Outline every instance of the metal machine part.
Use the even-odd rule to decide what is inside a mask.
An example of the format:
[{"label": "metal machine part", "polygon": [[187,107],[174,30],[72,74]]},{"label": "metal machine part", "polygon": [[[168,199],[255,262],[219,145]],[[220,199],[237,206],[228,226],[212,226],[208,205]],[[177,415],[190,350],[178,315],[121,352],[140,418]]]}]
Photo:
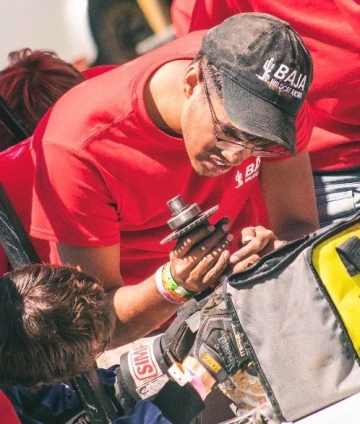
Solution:
[{"label": "metal machine part", "polygon": [[206,223],[207,219],[216,211],[219,209],[219,204],[202,213],[200,207],[195,203],[191,205],[186,204],[182,197],[179,195],[166,202],[172,213],[172,217],[168,221],[169,228],[176,230],[159,242],[161,245],[178,238],[189,232],[201,224]]}]

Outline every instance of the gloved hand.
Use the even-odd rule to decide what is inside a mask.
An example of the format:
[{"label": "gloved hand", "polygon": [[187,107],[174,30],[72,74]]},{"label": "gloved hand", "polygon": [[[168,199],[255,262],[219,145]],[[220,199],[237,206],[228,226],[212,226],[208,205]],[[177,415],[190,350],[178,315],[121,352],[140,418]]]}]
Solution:
[{"label": "gloved hand", "polygon": [[240,336],[232,322],[221,293],[221,285],[215,292],[199,302],[193,299],[183,306],[178,312],[178,316],[165,333],[156,339],[142,339],[134,343],[134,349],[120,356],[120,365],[117,369],[116,397],[127,414],[131,412],[136,402],[142,399],[148,399],[153,400],[166,384],[172,380],[181,385],[188,387],[188,380],[181,381],[182,376],[181,372],[175,380],[169,370],[177,363],[182,363],[187,355],[192,355],[204,366],[219,384],[220,389],[245,411],[261,405],[267,401],[266,395],[252,367],[248,356],[241,343]]},{"label": "gloved hand", "polygon": [[155,338],[141,339],[132,344],[132,349],[120,355],[120,365],[115,369],[116,375],[115,394],[116,398],[126,414],[132,414],[136,403],[141,400],[146,399],[151,400],[169,380],[167,373],[168,367],[163,359],[160,347],[160,342],[159,338]]},{"label": "gloved hand", "polygon": [[245,350],[242,345],[240,337],[233,323],[225,304],[225,302],[220,292],[221,286],[215,292],[208,297],[206,302],[200,312],[200,323],[192,350],[191,354],[196,357],[215,379],[219,383],[224,383],[239,370],[244,370],[248,368],[250,364],[250,360]]},{"label": "gloved hand", "polygon": [[206,303],[202,307],[200,313],[200,324],[191,353],[207,370],[219,384],[219,388],[230,398],[231,398],[238,407],[244,413],[260,406],[268,403],[267,395],[242,344],[240,335],[237,331],[234,325],[227,309],[221,292],[222,288],[220,286],[213,294],[208,297]]}]

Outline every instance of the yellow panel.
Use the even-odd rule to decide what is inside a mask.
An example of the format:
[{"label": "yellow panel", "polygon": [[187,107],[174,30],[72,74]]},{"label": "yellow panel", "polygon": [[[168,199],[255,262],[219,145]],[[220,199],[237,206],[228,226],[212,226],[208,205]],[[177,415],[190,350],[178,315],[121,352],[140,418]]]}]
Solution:
[{"label": "yellow panel", "polygon": [[222,368],[220,364],[213,358],[207,353],[205,353],[201,358],[202,362],[206,364],[207,366],[213,370],[213,372],[217,373],[222,370]]},{"label": "yellow panel", "polygon": [[340,315],[356,350],[359,356],[360,352],[360,274],[350,277],[335,248],[340,245],[352,236],[356,236],[360,238],[360,224],[356,224],[350,228],[340,233],[325,241],[314,249],[312,260],[314,266],[328,292]]}]

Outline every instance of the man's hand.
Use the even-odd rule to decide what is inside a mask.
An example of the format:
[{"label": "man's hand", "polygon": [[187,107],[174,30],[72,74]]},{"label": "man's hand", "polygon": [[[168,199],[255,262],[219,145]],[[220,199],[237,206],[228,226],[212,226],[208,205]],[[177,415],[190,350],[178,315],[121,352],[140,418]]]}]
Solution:
[{"label": "man's hand", "polygon": [[239,249],[231,255],[230,262],[233,266],[232,272],[239,272],[243,271],[256,262],[259,258],[272,251],[282,246],[285,242],[278,239],[272,231],[260,225],[253,227],[247,227],[242,230],[241,240],[239,240]]},{"label": "man's hand", "polygon": [[229,218],[222,218],[215,226],[207,225],[202,225],[180,238],[170,255],[171,271],[172,276],[178,285],[188,290],[195,292],[200,292],[212,285],[218,282],[221,275],[228,264],[230,256],[229,247],[233,237],[228,231]]},{"label": "man's hand", "polygon": [[250,365],[250,360],[241,342],[240,336],[237,331],[227,310],[224,299],[218,289],[207,298],[207,302],[202,308],[200,312],[200,323],[191,353],[209,372],[218,383],[224,383],[239,370],[246,370]]},{"label": "man's hand", "polygon": [[[198,329],[193,347],[190,354],[205,368],[212,378],[214,378],[223,392],[236,403],[238,407],[244,413],[268,403],[267,395],[242,344],[240,336],[235,327],[227,310],[223,298],[218,289],[206,299],[209,299],[200,311],[200,325]],[[195,372],[188,357],[184,360],[184,364]],[[203,371],[201,375],[202,380],[206,380]]]}]

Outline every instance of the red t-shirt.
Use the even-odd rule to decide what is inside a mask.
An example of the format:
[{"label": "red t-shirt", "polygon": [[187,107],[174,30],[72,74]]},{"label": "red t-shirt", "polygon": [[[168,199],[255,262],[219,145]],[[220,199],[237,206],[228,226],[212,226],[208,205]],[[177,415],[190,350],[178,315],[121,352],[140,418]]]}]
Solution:
[{"label": "red t-shirt", "polygon": [[[242,227],[257,224],[257,211],[250,196],[259,174],[260,159],[252,157],[223,176],[216,178],[205,178],[196,174],[191,165],[182,139],[171,137],[157,128],[149,118],[144,104],[143,93],[146,82],[157,69],[167,62],[180,59],[193,59],[198,51],[204,31],[190,34],[104,74],[78,85],[62,97],[41,122],[33,136],[33,146],[37,172],[33,210],[32,235],[69,245],[96,247],[120,244],[121,272],[126,284],[136,284],[153,274],[159,266],[168,261],[168,255],[174,243],[160,245],[160,241],[171,232],[166,222],[172,217],[166,201],[180,194],[188,204],[198,203],[203,211],[219,203],[220,209],[210,220],[216,221],[223,216],[229,216],[232,223],[232,233],[238,238]],[[299,133],[298,151],[306,146],[311,132],[304,109],[300,118],[303,124]]]},{"label": "red t-shirt", "polygon": [[21,424],[20,419],[19,419],[13,406],[9,400],[6,396],[3,391],[0,390],[0,423],[5,424]]},{"label": "red t-shirt", "polygon": [[174,27],[175,31],[177,37],[187,34],[189,31],[192,13],[195,2],[195,0],[173,0],[171,4],[171,8],[170,9],[172,22]]},{"label": "red t-shirt", "polygon": [[[11,147],[0,153],[0,180],[5,190],[27,233],[29,234],[30,228],[31,213],[32,193],[34,174],[34,167],[30,151],[30,141],[29,139]],[[49,242],[31,237],[31,240],[41,260],[44,262],[49,262]],[[8,261],[4,252],[1,248],[0,253],[0,276],[9,270]]]},{"label": "red t-shirt", "polygon": [[314,79],[307,99],[314,112],[315,126],[308,148],[310,152],[313,170],[328,170],[358,166],[360,165],[360,28],[360,5],[358,0],[203,0],[197,0],[194,8],[190,30],[206,29],[218,24],[228,17],[240,12],[258,12],[269,13],[289,22],[302,37],[312,55],[314,67]]},{"label": "red t-shirt", "polygon": [[[34,175],[34,166],[30,151],[30,140],[28,139],[15,145],[0,153],[0,180],[5,190],[28,235],[30,231],[31,211],[32,195]],[[50,251],[51,247],[48,241],[30,237],[32,242],[39,257],[42,262],[47,263],[50,261]],[[83,73],[87,79],[91,78],[114,68],[114,65],[105,65],[87,69]],[[1,244],[0,247],[0,276],[10,270],[9,263]]]}]

